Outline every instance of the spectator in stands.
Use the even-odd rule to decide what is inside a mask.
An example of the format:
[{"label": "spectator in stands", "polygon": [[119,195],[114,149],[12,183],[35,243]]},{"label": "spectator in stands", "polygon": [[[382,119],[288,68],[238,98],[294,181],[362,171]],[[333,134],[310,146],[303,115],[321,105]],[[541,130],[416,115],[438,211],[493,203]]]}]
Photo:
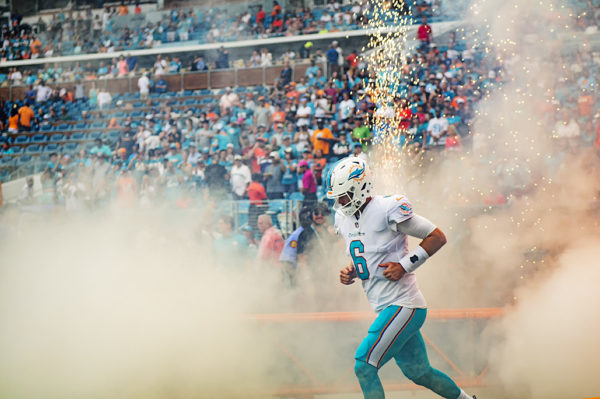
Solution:
[{"label": "spectator in stands", "polygon": [[208,67],[205,61],[203,56],[199,55],[194,59],[191,70],[194,71],[203,71],[208,70]]},{"label": "spectator in stands", "polygon": [[283,176],[283,172],[285,168],[282,163],[277,152],[274,151],[269,154],[270,162],[265,168],[264,179],[266,183],[266,191],[268,199],[282,199],[284,195]]},{"label": "spectator in stands", "polygon": [[338,157],[340,158],[348,156],[351,153],[352,149],[352,143],[348,142],[346,134],[341,134],[339,138],[340,140],[334,144],[333,149],[333,154]]},{"label": "spectator in stands", "polygon": [[264,25],[266,17],[266,14],[262,7],[263,6],[259,4],[255,19],[255,29],[257,33],[261,33],[264,32]]},{"label": "spectator in stands", "polygon": [[328,77],[331,77],[334,72],[336,72],[339,74],[340,71],[338,63],[339,54],[337,50],[336,51],[337,46],[337,43],[338,42],[334,41],[327,51],[326,54],[328,69]]},{"label": "spectator in stands", "polygon": [[284,193],[290,194],[297,191],[298,187],[298,182],[296,176],[297,161],[294,159],[292,147],[286,147],[284,151],[284,158],[281,162],[283,168],[282,183],[284,187]]},{"label": "spectator in stands", "polygon": [[24,131],[32,131],[32,123],[35,117],[35,113],[30,107],[26,101],[23,106],[18,110],[19,116],[19,121],[20,129]]},{"label": "spectator in stands", "polygon": [[156,76],[165,74],[167,69],[167,65],[165,60],[164,60],[160,54],[159,54],[154,64],[154,73]]},{"label": "spectator in stands", "polygon": [[363,160],[368,161],[368,159],[367,154],[363,152],[363,148],[361,144],[360,143],[356,143],[354,146],[353,156],[356,157],[362,158]]},{"label": "spectator in stands", "polygon": [[144,100],[148,99],[149,95],[150,87],[150,81],[147,73],[144,73],[138,80],[138,86],[140,94],[140,99]]},{"label": "spectator in stands", "polygon": [[304,97],[300,97],[300,104],[296,112],[296,123],[299,128],[306,127],[311,124],[312,108],[308,104],[308,98]]},{"label": "spectator in stands", "polygon": [[417,31],[417,38],[420,43],[421,50],[427,50],[429,46],[433,41],[433,32],[431,26],[427,22],[427,17],[423,16],[421,19],[421,24]]},{"label": "spectator in stands", "polygon": [[428,144],[435,146],[445,146],[445,136],[447,135],[448,127],[448,122],[445,116],[441,115],[439,117],[435,116],[429,121],[427,129],[427,133],[429,140]]},{"label": "spectator in stands", "polygon": [[163,75],[156,74],[156,81],[154,86],[157,93],[166,93],[168,89],[167,83]]},{"label": "spectator in stands", "polygon": [[212,155],[211,161],[204,171],[205,179],[210,194],[214,199],[223,200],[230,191],[227,186],[229,181],[226,168],[219,161],[219,156],[218,152],[214,152]]},{"label": "spectator in stands", "polygon": [[240,106],[240,101],[238,95],[232,91],[231,87],[225,87],[225,93],[221,97],[219,103],[221,111],[221,115],[224,115],[230,110],[234,107]]},{"label": "spectator in stands", "polygon": [[311,169],[310,169],[307,161],[303,159],[298,164],[298,172],[302,175],[301,184],[301,192],[304,196],[304,200],[303,205],[309,205],[317,201],[316,193],[317,189],[317,183],[314,175]]},{"label": "spectator in stands", "polygon": [[265,189],[262,183],[262,175],[259,173],[252,173],[252,180],[247,189],[247,192],[250,203],[248,214],[248,223],[256,237],[257,223],[258,216],[266,211],[265,201],[267,197]]},{"label": "spectator in stands", "polygon": [[328,156],[330,148],[331,141],[334,137],[330,129],[324,126],[324,119],[317,119],[317,129],[314,130],[311,138],[313,146],[313,154],[316,155],[317,151],[320,151],[321,155]]},{"label": "spectator in stands", "polygon": [[123,0],[118,8],[118,14],[121,16],[128,15],[129,13],[129,11],[128,6],[125,5],[125,1]]},{"label": "spectator in stands", "polygon": [[219,217],[217,224],[217,230],[220,235],[213,240],[213,249],[217,258],[220,260],[219,265],[224,263],[230,267],[239,267],[243,263],[240,262],[248,249],[249,245],[248,241],[244,235],[234,232],[234,220],[232,216],[224,215]]},{"label": "spectator in stands", "polygon": [[289,84],[292,80],[292,76],[293,72],[291,67],[290,66],[289,61],[285,61],[284,63],[284,67],[281,72],[280,77],[280,88],[282,88]]},{"label": "spectator in stands", "polygon": [[327,259],[327,254],[329,249],[334,241],[334,239],[327,229],[327,217],[330,213],[329,206],[322,202],[316,203],[316,201],[309,206],[312,210],[312,221],[311,228],[304,228],[297,238],[297,249],[298,265],[308,270],[312,267],[321,263],[323,259]]},{"label": "spectator in stands", "polygon": [[47,86],[46,85],[44,80],[41,80],[39,84],[35,87],[36,95],[36,102],[39,103],[44,103],[50,98],[52,91],[52,89]]},{"label": "spectator in stands", "polygon": [[367,150],[370,143],[372,139],[372,135],[371,131],[367,125],[363,123],[363,119],[358,117],[354,118],[355,123],[354,128],[352,131],[352,141],[362,144],[363,150]]},{"label": "spectator in stands", "polygon": [[262,236],[260,242],[258,252],[258,259],[272,266],[275,266],[279,264],[279,257],[283,248],[284,241],[280,231],[272,225],[272,217],[266,214],[262,214],[258,217],[257,224],[258,229]]},{"label": "spectator in stands", "polygon": [[232,188],[233,198],[235,200],[241,200],[247,197],[246,195],[246,191],[251,181],[251,174],[250,170],[247,165],[243,164],[241,155],[234,155],[234,163],[231,168],[230,175],[230,183]]},{"label": "spectator in stands", "polygon": [[227,50],[226,51],[224,47],[220,47],[218,51],[217,59],[215,63],[215,68],[218,69],[226,69],[230,67],[229,58],[229,54]]},{"label": "spectator in stands", "polygon": [[17,104],[16,103],[12,105],[12,106],[9,118],[8,119],[8,132],[11,133],[17,133],[19,130],[19,108]]},{"label": "spectator in stands", "polygon": [[122,55],[121,55],[117,64],[117,76],[125,76],[129,71],[128,64],[124,56]]},{"label": "spectator in stands", "polygon": [[272,54],[269,52],[267,48],[262,48],[261,51],[261,66],[264,67],[272,66]]},{"label": "spectator in stands", "polygon": [[257,50],[253,50],[253,53],[249,60],[247,64],[248,67],[257,67],[261,66],[261,57]]}]

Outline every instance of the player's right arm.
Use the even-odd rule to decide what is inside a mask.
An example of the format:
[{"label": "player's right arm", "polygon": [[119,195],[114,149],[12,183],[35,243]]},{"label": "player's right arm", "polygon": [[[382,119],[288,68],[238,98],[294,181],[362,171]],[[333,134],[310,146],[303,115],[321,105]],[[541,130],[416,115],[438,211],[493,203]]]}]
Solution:
[{"label": "player's right arm", "polygon": [[348,265],[350,266],[345,267],[340,270],[340,282],[345,285],[350,285],[354,283],[356,278],[357,278],[357,273],[355,269],[353,264]]}]

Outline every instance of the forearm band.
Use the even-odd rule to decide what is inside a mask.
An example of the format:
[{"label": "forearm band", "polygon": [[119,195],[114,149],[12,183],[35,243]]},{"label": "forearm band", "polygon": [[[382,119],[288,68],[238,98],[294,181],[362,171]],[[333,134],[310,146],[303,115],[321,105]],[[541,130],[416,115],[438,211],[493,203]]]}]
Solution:
[{"label": "forearm band", "polygon": [[412,273],[427,260],[429,256],[425,250],[419,245],[411,252],[410,252],[402,258],[401,258],[399,262],[403,267],[407,273]]}]

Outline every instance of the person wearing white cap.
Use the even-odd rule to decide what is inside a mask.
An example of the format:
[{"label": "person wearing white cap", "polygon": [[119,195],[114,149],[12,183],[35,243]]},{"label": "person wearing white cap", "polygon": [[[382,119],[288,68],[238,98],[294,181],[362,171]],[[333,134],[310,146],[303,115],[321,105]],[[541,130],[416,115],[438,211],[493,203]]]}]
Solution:
[{"label": "person wearing white cap", "polygon": [[246,196],[246,190],[248,186],[251,181],[251,173],[249,167],[243,163],[241,155],[234,155],[234,163],[231,168],[230,175],[230,181],[234,200],[243,200]]}]

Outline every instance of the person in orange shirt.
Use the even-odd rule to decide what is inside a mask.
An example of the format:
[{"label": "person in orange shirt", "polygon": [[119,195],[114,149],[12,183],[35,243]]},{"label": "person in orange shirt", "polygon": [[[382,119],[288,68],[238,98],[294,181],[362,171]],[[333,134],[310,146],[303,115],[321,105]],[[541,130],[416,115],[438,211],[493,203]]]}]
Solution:
[{"label": "person in orange shirt", "polygon": [[579,115],[583,117],[589,117],[592,113],[594,106],[594,99],[590,93],[590,92],[585,89],[583,89],[581,94],[578,99]]},{"label": "person in orange shirt", "polygon": [[279,125],[285,122],[285,118],[286,114],[281,108],[281,107],[278,103],[275,107],[275,111],[272,115],[271,117],[271,121],[273,125],[273,128],[276,129],[280,126]]},{"label": "person in orange shirt", "polygon": [[19,129],[19,115],[18,108],[17,104],[13,104],[10,115],[8,119],[8,131],[11,133],[17,133]]},{"label": "person in orange shirt", "polygon": [[319,149],[325,157],[329,154],[330,144],[329,140],[334,138],[333,134],[329,128],[324,127],[324,123],[322,119],[317,119],[317,129],[315,129],[312,135],[313,153],[315,155]]},{"label": "person in orange shirt", "polygon": [[119,203],[123,206],[130,206],[134,204],[135,200],[136,186],[135,181],[131,175],[128,169],[123,168],[119,177],[118,182],[118,191],[117,198]]},{"label": "person in orange shirt", "polygon": [[32,59],[35,59],[39,57],[41,52],[42,47],[42,43],[39,39],[38,37],[34,37],[34,38],[31,42],[30,46],[31,56]]},{"label": "person in orange shirt", "polygon": [[119,5],[118,11],[119,15],[124,16],[124,15],[128,15],[129,11],[128,12],[128,7],[126,6],[124,1],[123,0],[120,6]]},{"label": "person in orange shirt", "polygon": [[31,109],[27,103],[25,103],[18,111],[20,119],[20,125],[22,130],[27,131],[31,131],[32,125],[31,127],[31,123],[35,115],[34,111]]}]

